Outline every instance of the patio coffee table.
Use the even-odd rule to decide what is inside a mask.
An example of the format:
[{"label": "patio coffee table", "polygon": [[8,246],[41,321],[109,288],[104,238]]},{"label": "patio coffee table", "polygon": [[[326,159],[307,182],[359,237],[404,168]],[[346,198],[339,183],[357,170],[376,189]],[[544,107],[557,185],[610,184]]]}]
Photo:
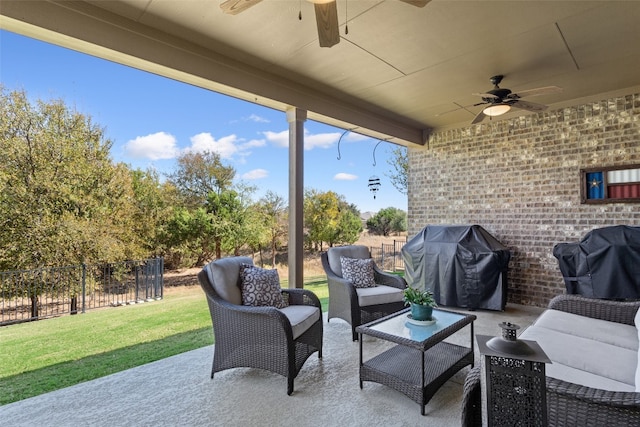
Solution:
[{"label": "patio coffee table", "polygon": [[[441,386],[457,372],[468,364],[473,367],[474,361],[473,322],[477,319],[475,315],[466,314],[437,309],[432,310],[436,322],[429,326],[417,325],[409,322],[409,308],[369,323],[357,327],[356,331],[359,335],[360,388],[363,389],[363,381],[371,381],[386,385],[406,395],[421,405],[421,414],[425,415],[425,406]],[[399,344],[366,361],[363,361],[363,334]],[[470,347],[465,347],[446,342],[443,340],[468,325],[470,326]]]}]

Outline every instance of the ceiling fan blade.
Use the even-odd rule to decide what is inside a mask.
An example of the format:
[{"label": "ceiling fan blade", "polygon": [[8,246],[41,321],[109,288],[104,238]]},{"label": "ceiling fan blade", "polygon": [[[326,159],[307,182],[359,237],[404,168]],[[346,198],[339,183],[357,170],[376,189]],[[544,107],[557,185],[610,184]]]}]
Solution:
[{"label": "ceiling fan blade", "polygon": [[220,4],[220,7],[224,14],[228,14],[235,15],[253,6],[262,1],[263,0],[228,0]]},{"label": "ceiling fan blade", "polygon": [[526,97],[543,95],[548,94],[562,92],[563,89],[557,86],[547,86],[549,87],[544,87],[533,89],[526,90],[518,92],[510,95],[510,97],[516,98],[522,98]]},{"label": "ceiling fan blade", "polygon": [[488,98],[499,99],[499,97],[497,95],[489,93],[474,93],[471,95],[478,96],[479,96],[483,98]]},{"label": "ceiling fan blade", "polygon": [[421,8],[425,6],[432,0],[401,0],[401,1],[412,5]]},{"label": "ceiling fan blade", "polygon": [[320,47],[330,47],[340,42],[339,28],[338,21],[336,0],[325,3],[314,3],[319,42]]},{"label": "ceiling fan blade", "polygon": [[510,102],[509,105],[522,109],[529,111],[536,112],[540,112],[545,110],[549,107],[548,106],[541,104],[520,100],[516,100],[515,102]]},{"label": "ceiling fan blade", "polygon": [[483,121],[486,116],[483,111],[480,111],[476,116],[471,123],[472,124],[476,124],[482,121]]},{"label": "ceiling fan blade", "polygon": [[453,103],[459,107],[454,109],[442,112],[435,115],[435,117],[437,117],[453,112],[463,109],[471,113],[472,112],[467,109],[470,107],[472,107],[480,105],[487,104],[486,102],[477,103],[475,104],[465,105],[461,105],[456,102]]}]

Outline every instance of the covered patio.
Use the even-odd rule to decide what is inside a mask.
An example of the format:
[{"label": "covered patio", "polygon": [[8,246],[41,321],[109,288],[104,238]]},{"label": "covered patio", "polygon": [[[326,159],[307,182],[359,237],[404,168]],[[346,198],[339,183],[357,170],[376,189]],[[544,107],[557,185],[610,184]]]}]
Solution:
[{"label": "covered patio", "polygon": [[[595,226],[640,222],[639,202],[583,205],[580,201],[580,169],[591,166],[621,166],[640,164],[640,25],[640,2],[625,1],[430,1],[421,9],[405,2],[386,0],[338,1],[339,43],[330,48],[319,48],[312,3],[304,1],[261,1],[237,16],[223,14],[218,1],[121,0],[117,1],[3,1],[0,7],[1,28],[286,112],[290,130],[289,147],[289,283],[302,283],[303,229],[302,220],[304,121],[314,120],[409,148],[409,234],[429,223],[481,223],[516,254],[509,274],[512,288],[505,312],[477,311],[476,334],[499,335],[497,324],[506,320],[526,327],[553,295],[563,292],[562,278],[550,251],[555,242],[577,239]],[[0,416],[16,425],[273,425],[418,425],[459,425],[464,368],[436,394],[423,418],[416,403],[383,386],[367,383],[361,392],[357,382],[358,344],[350,341],[348,325],[334,320],[325,327],[324,359],[310,358],[298,376],[294,395],[287,397],[284,377],[253,370],[230,370],[209,381],[212,348],[206,348],[0,408]],[[538,88],[560,87],[534,98],[544,108],[512,109],[505,114],[471,124],[483,110],[491,76],[505,75],[500,85],[515,92]]]},{"label": "covered patio", "polygon": [[[337,45],[320,47],[314,3],[307,1],[206,0],[30,1],[6,1],[0,7],[1,28],[285,112],[290,131],[289,144],[289,283],[302,283],[304,156],[304,121],[313,120],[409,148],[408,215],[410,235],[429,223],[480,223],[517,253],[512,276],[524,278],[510,298],[515,302],[543,306],[562,286],[549,260],[549,248],[536,249],[537,234],[520,230],[521,220],[507,227],[490,221],[500,215],[511,218],[514,200],[537,215],[557,192],[566,197],[552,207],[555,226],[544,239],[576,238],[595,226],[629,222],[638,218],[628,204],[618,213],[589,222],[598,212],[579,208],[578,168],[638,163],[638,95],[640,91],[639,2],[629,1],[457,1],[337,0],[335,11],[338,32]],[[546,174],[548,147],[559,148],[549,157],[560,164],[559,176],[533,183],[534,189],[558,182],[572,188],[548,189],[534,201],[534,192],[510,192],[502,183],[514,184],[518,176],[506,175],[493,183],[484,167],[490,162],[534,175]],[[493,117],[483,113],[494,87],[490,77],[504,75],[499,88],[537,96],[521,100],[505,114]],[[604,128],[613,132],[604,145],[597,139]],[[224,9],[250,6],[236,15],[225,14]],[[568,152],[560,150],[567,140],[578,142]],[[546,212],[533,219],[537,226],[550,216]],[[531,145],[538,140],[550,142],[542,148]],[[510,158],[500,159],[508,150],[515,150]],[[543,292],[529,290],[530,286],[543,286]],[[580,119],[593,128],[582,130]],[[559,128],[549,135],[549,125]],[[605,205],[606,213],[618,211]]]},{"label": "covered patio", "polygon": [[[11,422],[14,427],[35,425],[66,426],[88,425],[95,426],[197,426],[204,425],[227,426],[266,425],[291,426],[363,426],[380,425],[411,426],[424,424],[443,427],[460,425],[463,382],[469,367],[461,370],[437,392],[426,407],[426,416],[420,415],[420,406],[404,395],[380,384],[365,381],[363,391],[358,386],[358,343],[351,340],[351,331],[348,324],[338,319],[325,324],[323,358],[312,355],[295,380],[295,392],[289,397],[286,393],[286,378],[266,371],[242,368],[220,372],[211,380],[212,347],[206,347],[105,377],[0,407],[0,418]],[[526,327],[542,312],[539,308],[511,304],[505,312],[476,311],[475,330],[477,334],[500,335],[498,323],[507,320]],[[387,348],[390,343],[366,336],[364,344],[365,356],[374,355]],[[468,345],[468,331],[464,330],[451,337],[451,342]],[[476,364],[480,361],[476,347]]]}]

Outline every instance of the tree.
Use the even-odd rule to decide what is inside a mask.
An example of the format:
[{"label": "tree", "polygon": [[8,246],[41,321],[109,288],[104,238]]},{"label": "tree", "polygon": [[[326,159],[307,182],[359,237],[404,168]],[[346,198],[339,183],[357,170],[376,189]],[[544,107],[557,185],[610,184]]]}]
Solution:
[{"label": "tree", "polygon": [[227,251],[232,251],[237,252],[237,248],[243,243],[243,231],[246,218],[241,200],[237,192],[233,190],[225,190],[220,193],[212,192],[209,194],[206,205],[206,210],[210,217],[212,226],[211,231],[215,248],[216,258],[220,259],[222,255],[223,245]]},{"label": "tree", "polygon": [[362,229],[359,213],[353,205],[349,205],[342,196],[330,191],[321,193],[316,190],[307,190],[305,195],[304,208],[304,221],[309,245],[317,250],[322,250],[323,241],[332,246],[339,243],[352,243],[356,241]]},{"label": "tree", "polygon": [[153,169],[143,170],[137,169],[130,171],[131,175],[134,198],[135,210],[134,215],[135,219],[134,226],[136,236],[140,239],[140,244],[151,254],[160,255],[163,250],[162,233],[173,214],[173,208],[177,200],[175,187],[169,182],[161,183],[157,172]]},{"label": "tree", "polygon": [[338,215],[338,197],[336,193],[330,191],[325,193],[321,193],[316,190],[313,189],[305,191],[304,206],[304,224],[307,231],[307,239],[310,247],[318,250],[322,250],[322,242],[326,241],[330,235],[330,231],[336,228]]},{"label": "tree", "polygon": [[47,102],[38,101],[32,106],[24,91],[9,92],[0,86],[0,268],[26,269],[52,265],[62,265],[130,259],[144,254],[134,230],[134,199],[131,176],[126,166],[113,164],[109,153],[112,143],[104,137],[104,131],[87,116],[70,110],[59,100]]},{"label": "tree", "polygon": [[394,148],[392,152],[393,157],[387,160],[388,164],[392,166],[393,170],[390,174],[386,174],[390,179],[393,186],[401,193],[406,195],[408,191],[408,170],[409,166],[408,161],[408,151],[406,147],[400,146]]},{"label": "tree", "polygon": [[368,220],[367,221],[367,227],[370,232],[379,235],[388,236],[392,232],[401,232],[406,231],[406,213],[399,209],[392,207],[387,207],[389,208],[382,209]]},{"label": "tree", "polygon": [[185,202],[186,206],[196,208],[204,205],[210,193],[214,193],[219,194],[223,191],[232,187],[232,183],[236,173],[234,168],[223,164],[219,155],[213,152],[191,152],[180,155],[177,159],[177,170],[168,176],[169,180],[173,183],[183,197]]},{"label": "tree", "polygon": [[[258,251],[260,256],[260,266],[264,266],[262,249],[270,245],[271,239],[268,224],[268,220],[266,216],[261,201],[251,204],[246,211],[246,232],[244,244],[254,252]],[[275,266],[275,260],[272,258],[273,265]]]},{"label": "tree", "polygon": [[267,191],[264,197],[258,202],[258,210],[262,215],[262,219],[268,234],[272,258],[272,266],[275,267],[278,246],[286,237],[288,233],[288,208],[285,199],[281,196],[271,191]]},{"label": "tree", "polygon": [[407,213],[401,210],[397,210],[392,220],[391,225],[391,231],[395,233],[401,233],[407,231]]},{"label": "tree", "polygon": [[336,244],[352,244],[359,239],[362,229],[362,223],[359,211],[354,211],[351,209],[346,209],[341,212],[338,223],[337,231],[334,237],[333,241],[327,242],[332,246]]},{"label": "tree", "polygon": [[[170,184],[174,186],[179,196],[178,210],[164,236],[164,241],[168,243],[168,252],[177,251],[176,256],[178,262],[194,260],[198,266],[215,254],[215,258],[220,258],[223,252],[238,254],[241,247],[254,237],[252,233],[258,232],[255,223],[249,220],[251,202],[251,194],[256,188],[239,183],[234,185],[235,169],[222,163],[220,156],[212,151],[202,153],[186,153],[178,158],[176,171],[168,175]],[[187,237],[196,241],[197,245],[186,242]],[[208,233],[208,235],[196,235],[195,232]],[[187,230],[186,227],[194,227],[194,230]],[[206,221],[208,226],[202,224]]]}]

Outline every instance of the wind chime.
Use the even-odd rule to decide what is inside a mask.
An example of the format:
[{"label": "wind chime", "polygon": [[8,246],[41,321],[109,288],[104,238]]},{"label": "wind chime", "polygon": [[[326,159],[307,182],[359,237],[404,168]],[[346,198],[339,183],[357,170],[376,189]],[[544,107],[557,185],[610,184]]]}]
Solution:
[{"label": "wind chime", "polygon": [[369,189],[373,194],[373,198],[376,199],[376,193],[378,192],[381,185],[380,180],[376,175],[372,175],[369,179],[369,183],[368,185]]},{"label": "wind chime", "polygon": [[[369,192],[370,190],[373,194],[374,199],[376,199],[376,194],[379,190],[381,186],[380,178],[373,174],[369,179],[368,184]],[[341,140],[347,133],[352,130],[348,129],[343,132],[338,141],[337,147],[338,151],[338,155],[337,160],[341,160],[340,145]],[[379,140],[374,148],[373,153],[373,166],[376,167],[375,151],[377,147],[384,140]]]},{"label": "wind chime", "polygon": [[[374,201],[376,198],[376,194],[379,190],[381,186],[381,184],[380,180],[376,175],[372,175],[369,179],[369,181],[368,185],[369,189],[373,194]],[[382,141],[381,139],[376,145],[374,148],[373,153],[373,164],[374,168],[376,166],[375,151],[377,147]]]}]

